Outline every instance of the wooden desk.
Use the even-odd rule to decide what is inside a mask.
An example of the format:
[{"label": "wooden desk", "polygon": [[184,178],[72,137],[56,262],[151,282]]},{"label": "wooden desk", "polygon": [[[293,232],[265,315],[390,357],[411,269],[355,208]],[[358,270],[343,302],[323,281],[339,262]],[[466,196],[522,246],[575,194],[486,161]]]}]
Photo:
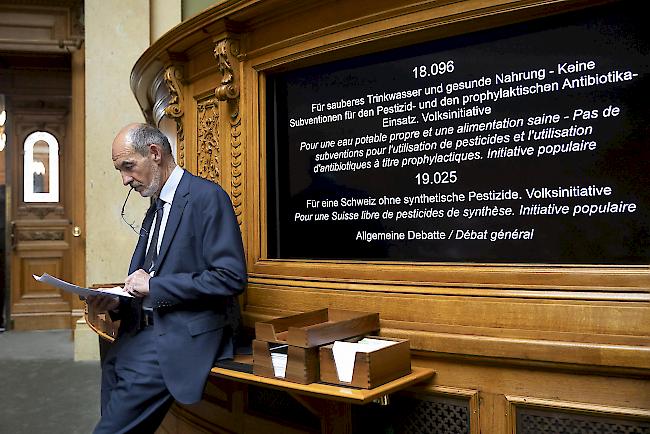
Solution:
[{"label": "wooden desk", "polygon": [[[410,374],[373,389],[357,389],[319,383],[304,384],[294,383],[279,379],[263,377],[249,373],[218,367],[213,367],[210,375],[230,380],[282,390],[288,393],[321,420],[321,432],[325,434],[342,434],[351,433],[351,404],[366,404],[382,398],[419,382],[429,379],[435,374],[435,370],[413,366]],[[236,362],[249,363],[249,358],[237,358]]]}]

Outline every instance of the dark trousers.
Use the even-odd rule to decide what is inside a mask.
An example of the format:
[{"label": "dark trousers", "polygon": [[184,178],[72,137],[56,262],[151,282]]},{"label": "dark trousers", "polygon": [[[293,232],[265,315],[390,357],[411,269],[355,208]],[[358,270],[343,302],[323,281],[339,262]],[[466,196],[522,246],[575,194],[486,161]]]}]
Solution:
[{"label": "dark trousers", "polygon": [[106,353],[102,366],[101,409],[101,418],[94,430],[94,434],[143,433],[153,433],[159,426],[172,403],[173,399],[166,387],[158,361],[153,327],[148,327],[133,334],[125,334],[119,337]]}]

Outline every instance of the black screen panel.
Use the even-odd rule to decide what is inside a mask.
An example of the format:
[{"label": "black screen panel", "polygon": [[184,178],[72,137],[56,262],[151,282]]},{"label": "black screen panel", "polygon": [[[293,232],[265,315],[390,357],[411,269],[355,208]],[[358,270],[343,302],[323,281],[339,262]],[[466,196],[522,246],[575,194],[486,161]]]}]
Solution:
[{"label": "black screen panel", "polygon": [[334,259],[406,261],[611,264],[647,264],[650,259],[650,193],[647,98],[649,94],[648,29],[637,3],[625,2],[340,61],[267,76],[268,234],[269,257],[287,259]]}]

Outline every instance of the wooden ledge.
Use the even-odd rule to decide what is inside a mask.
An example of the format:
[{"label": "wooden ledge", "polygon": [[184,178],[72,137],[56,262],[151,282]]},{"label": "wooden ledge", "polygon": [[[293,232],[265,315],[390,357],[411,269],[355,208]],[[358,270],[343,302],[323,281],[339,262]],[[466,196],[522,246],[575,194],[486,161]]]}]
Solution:
[{"label": "wooden ledge", "polygon": [[321,383],[301,384],[278,379],[264,377],[252,374],[214,366],[211,371],[211,376],[282,390],[292,394],[311,396],[323,399],[354,404],[366,404],[385,396],[403,389],[432,377],[436,372],[432,369],[417,367],[412,367],[412,373],[372,389],[358,389],[325,384]]}]

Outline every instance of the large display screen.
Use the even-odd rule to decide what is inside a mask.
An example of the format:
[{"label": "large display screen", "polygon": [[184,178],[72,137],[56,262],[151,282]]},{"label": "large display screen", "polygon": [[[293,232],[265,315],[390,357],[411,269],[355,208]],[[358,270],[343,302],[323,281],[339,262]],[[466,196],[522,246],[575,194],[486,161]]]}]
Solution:
[{"label": "large display screen", "polygon": [[650,192],[649,27],[637,1],[624,1],[519,24],[300,69],[267,75],[267,241],[269,258],[457,262],[603,264],[646,264],[650,262]]}]

